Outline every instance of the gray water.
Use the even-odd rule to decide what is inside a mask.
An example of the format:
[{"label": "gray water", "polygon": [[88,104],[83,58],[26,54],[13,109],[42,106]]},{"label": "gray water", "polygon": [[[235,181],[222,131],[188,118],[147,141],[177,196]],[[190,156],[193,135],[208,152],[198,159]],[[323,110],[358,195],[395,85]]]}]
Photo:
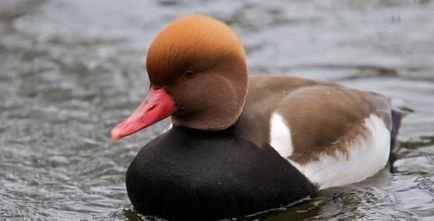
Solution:
[{"label": "gray water", "polygon": [[0,0],[0,220],[126,220],[155,219],[151,217],[140,218],[129,203],[124,184],[124,174],[129,163],[142,146],[160,133],[168,125],[165,121],[120,142],[111,142],[109,130],[132,111],[145,95],[149,84],[143,64],[146,48],[155,36],[166,24],[182,15],[201,13],[220,18],[232,26],[241,36],[247,51],[251,74],[281,74],[334,81],[350,87],[369,90],[404,99],[415,112],[403,120],[399,148],[393,156],[389,167],[365,182],[324,191],[311,200],[289,208],[239,220],[434,220],[434,3],[428,0],[391,0],[243,1],[204,1],[169,0],[159,1],[127,0],[70,0]]}]

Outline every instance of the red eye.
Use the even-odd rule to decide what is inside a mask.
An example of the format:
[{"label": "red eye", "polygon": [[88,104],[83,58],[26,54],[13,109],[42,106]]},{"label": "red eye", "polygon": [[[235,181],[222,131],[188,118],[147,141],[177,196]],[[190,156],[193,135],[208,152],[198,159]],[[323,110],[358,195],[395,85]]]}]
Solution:
[{"label": "red eye", "polygon": [[196,73],[192,70],[188,70],[184,73],[184,77],[186,78],[190,78],[194,77]]}]

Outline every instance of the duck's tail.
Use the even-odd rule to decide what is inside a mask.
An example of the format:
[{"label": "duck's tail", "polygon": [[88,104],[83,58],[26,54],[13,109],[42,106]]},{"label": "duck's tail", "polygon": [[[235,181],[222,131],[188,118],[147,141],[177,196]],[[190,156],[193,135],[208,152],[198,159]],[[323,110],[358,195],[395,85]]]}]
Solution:
[{"label": "duck's tail", "polygon": [[391,114],[392,121],[391,138],[391,148],[394,148],[396,144],[397,138],[401,124],[401,120],[407,115],[410,113],[414,112],[414,110],[408,107],[406,103],[403,99],[399,98],[392,98],[391,101],[391,105],[392,109]]}]

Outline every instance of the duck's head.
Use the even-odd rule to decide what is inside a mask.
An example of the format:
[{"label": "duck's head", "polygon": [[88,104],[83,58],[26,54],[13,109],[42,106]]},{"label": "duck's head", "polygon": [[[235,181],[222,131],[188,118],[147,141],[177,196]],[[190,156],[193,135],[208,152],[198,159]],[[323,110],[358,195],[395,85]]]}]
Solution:
[{"label": "duck's head", "polygon": [[128,118],[112,129],[111,134],[115,141],[147,127],[171,115],[172,124],[196,129],[209,130],[220,130],[228,128],[236,122],[241,113],[246,98],[248,78],[246,60],[243,47],[238,37],[227,25],[220,21],[209,17],[198,15],[194,15],[181,18],[172,23],[159,33],[149,48],[146,60],[146,65],[151,85],[148,95],[135,111]]}]

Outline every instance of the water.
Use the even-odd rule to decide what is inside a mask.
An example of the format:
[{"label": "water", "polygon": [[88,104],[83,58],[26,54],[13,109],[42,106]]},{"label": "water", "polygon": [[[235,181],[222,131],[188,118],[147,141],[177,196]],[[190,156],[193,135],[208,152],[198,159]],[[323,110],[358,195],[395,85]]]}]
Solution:
[{"label": "water", "polygon": [[323,191],[313,199],[290,208],[238,219],[283,220],[434,220],[434,56],[434,4],[428,0],[362,0],[342,1],[338,0],[298,1],[190,1],[178,0],[150,1],[130,0],[126,1],[104,0],[88,1],[1,0],[0,8],[0,220],[144,220],[153,218],[141,218],[133,211],[126,194],[124,179],[126,168],[139,149],[167,126],[167,120],[120,142],[111,142],[109,135],[110,128],[127,116],[145,95],[149,84],[143,66],[143,59],[148,45],[163,26],[179,16],[198,12],[218,17],[234,27],[245,43],[252,75],[269,73],[302,76],[307,78],[331,80],[351,87],[375,91],[390,96],[404,98],[415,111],[404,120],[400,136],[399,150],[394,154],[390,166],[374,177],[362,183]]}]

